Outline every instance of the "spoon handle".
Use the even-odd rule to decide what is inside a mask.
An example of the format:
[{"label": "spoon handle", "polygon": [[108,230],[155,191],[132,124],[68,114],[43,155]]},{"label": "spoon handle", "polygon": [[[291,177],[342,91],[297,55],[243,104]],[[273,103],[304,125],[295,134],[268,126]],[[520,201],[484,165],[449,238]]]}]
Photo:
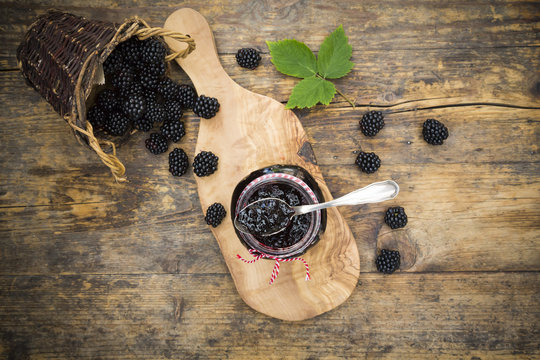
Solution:
[{"label": "spoon handle", "polygon": [[336,206],[347,205],[356,205],[360,204],[381,202],[395,198],[399,192],[399,186],[393,179],[384,181],[373,183],[365,187],[358,189],[339,198],[319,204],[297,206],[293,207],[295,211],[295,215],[303,214],[318,210]]}]

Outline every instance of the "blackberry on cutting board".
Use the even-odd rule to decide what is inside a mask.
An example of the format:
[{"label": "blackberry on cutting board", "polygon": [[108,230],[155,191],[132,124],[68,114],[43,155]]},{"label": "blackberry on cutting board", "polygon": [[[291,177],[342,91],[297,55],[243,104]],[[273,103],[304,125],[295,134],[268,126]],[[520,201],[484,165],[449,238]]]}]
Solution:
[{"label": "blackberry on cutting board", "polygon": [[373,173],[377,171],[381,164],[380,158],[374,153],[360,152],[357,157],[355,162],[363,172],[368,173]]},{"label": "blackberry on cutting board", "polygon": [[194,88],[190,85],[186,84],[181,84],[178,88],[178,100],[184,108],[189,109],[193,109],[193,108],[197,95]]},{"label": "blackberry on cutting board", "polygon": [[388,208],[385,214],[385,218],[384,219],[385,223],[393,229],[402,228],[407,224],[408,220],[407,216],[403,207],[392,207]]},{"label": "blackberry on cutting board", "polygon": [[448,138],[449,133],[447,127],[442,123],[437,120],[433,119],[427,119],[423,124],[423,128],[422,133],[425,141],[433,145],[442,145],[444,141]]},{"label": "blackberry on cutting board", "polygon": [[377,257],[375,262],[378,271],[387,274],[392,274],[395,270],[399,269],[400,263],[400,255],[399,251],[390,250],[386,249],[382,249],[380,253]]},{"label": "blackberry on cutting board", "polygon": [[200,95],[195,101],[193,108],[194,113],[200,117],[207,119],[214,117],[219,110],[220,105],[217,99],[212,97],[208,97],[204,95]]},{"label": "blackberry on cutting board", "polygon": [[160,131],[163,136],[169,140],[176,143],[176,142],[180,141],[185,134],[185,130],[184,123],[179,120],[168,120],[160,127]]},{"label": "blackberry on cutting board", "polygon": [[179,148],[175,148],[174,150],[169,153],[169,169],[170,173],[174,176],[181,176],[185,174],[189,165],[188,159],[187,155],[183,149]]},{"label": "blackberry on cutting board", "polygon": [[236,56],[236,60],[238,64],[242,67],[253,70],[258,67],[261,57],[259,53],[256,49],[250,48],[242,48],[237,51]]},{"label": "blackberry on cutting board", "polygon": [[384,117],[380,111],[371,111],[363,115],[360,121],[360,128],[364,135],[371,137],[375,136],[384,126]]},{"label": "blackberry on cutting board", "polygon": [[223,205],[219,203],[214,203],[208,208],[205,216],[205,220],[207,224],[213,226],[214,228],[218,226],[226,216],[226,211]]},{"label": "blackberry on cutting board", "polygon": [[145,145],[150,152],[156,155],[167,151],[168,147],[168,143],[166,138],[162,135],[159,133],[151,133],[149,139],[148,137],[145,141]]},{"label": "blackberry on cutting board", "polygon": [[126,115],[121,112],[116,111],[111,114],[108,118],[103,127],[105,131],[111,135],[116,136],[121,136],[125,134],[128,130],[130,126],[131,121]]},{"label": "blackberry on cutting board", "polygon": [[195,174],[200,177],[208,176],[214,173],[217,169],[219,159],[216,155],[211,152],[207,151],[202,151],[195,156],[193,163],[193,169]]}]

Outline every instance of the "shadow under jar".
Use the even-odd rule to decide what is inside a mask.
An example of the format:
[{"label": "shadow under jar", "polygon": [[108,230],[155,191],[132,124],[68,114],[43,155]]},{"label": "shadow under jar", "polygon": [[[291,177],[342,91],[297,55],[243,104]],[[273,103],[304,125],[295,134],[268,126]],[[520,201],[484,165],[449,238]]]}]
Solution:
[{"label": "shadow under jar", "polygon": [[[282,199],[292,206],[312,204],[316,204],[325,201],[321,191],[313,177],[303,168],[292,165],[274,165],[253,172],[238,184],[233,193],[230,212],[233,221],[238,212],[246,206],[257,200],[270,197]],[[284,231],[270,236],[258,236],[243,233],[235,229],[237,235],[241,241],[248,249],[252,249],[261,253],[286,259],[300,255],[317,242],[326,227],[326,210],[319,210],[311,213],[294,216]]]}]

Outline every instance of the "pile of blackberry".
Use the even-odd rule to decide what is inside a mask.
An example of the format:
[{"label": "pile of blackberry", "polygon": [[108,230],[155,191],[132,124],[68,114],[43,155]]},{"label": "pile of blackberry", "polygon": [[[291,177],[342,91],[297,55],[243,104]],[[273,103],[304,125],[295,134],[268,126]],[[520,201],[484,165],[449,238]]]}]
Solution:
[{"label": "pile of blackberry", "polygon": [[[145,141],[146,148],[155,155],[168,151],[170,142],[177,143],[185,136],[185,126],[182,117],[185,111],[191,109],[199,116],[208,119],[214,117],[219,110],[220,105],[216,97],[198,96],[193,86],[186,84],[178,84],[166,75],[167,66],[165,60],[167,50],[162,41],[155,37],[143,40],[133,37],[119,44],[103,63],[103,69],[106,81],[104,89],[97,93],[95,104],[87,111],[87,119],[96,132],[103,132],[112,136],[124,136],[132,129],[148,133],[158,126],[158,131],[152,133]],[[176,147],[169,155],[169,169],[172,175],[179,176],[185,174],[188,166],[187,154],[181,149]],[[197,162],[197,171],[203,176],[210,175],[217,167],[217,157],[213,166],[213,158],[201,165]]]}]

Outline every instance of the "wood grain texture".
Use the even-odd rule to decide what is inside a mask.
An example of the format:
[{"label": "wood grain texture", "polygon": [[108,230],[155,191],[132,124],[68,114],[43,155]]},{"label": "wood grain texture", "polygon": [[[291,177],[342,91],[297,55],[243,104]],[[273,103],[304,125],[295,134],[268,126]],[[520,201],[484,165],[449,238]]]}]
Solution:
[{"label": "wood grain texture", "polygon": [[[169,3],[163,2],[56,1],[4,2],[0,5],[0,140],[0,358],[103,358],[356,359],[540,359],[539,267],[540,261],[540,174],[538,152],[540,141],[540,83],[539,10],[536,1],[356,1],[347,3],[331,1],[230,1]],[[195,178],[191,172],[179,179],[168,175],[166,154],[156,157],[144,150],[145,133],[136,133],[118,152],[127,167],[129,183],[116,185],[94,154],[78,144],[65,123],[16,73],[15,49],[34,16],[54,7],[95,18],[120,22],[127,16],[138,15],[160,27],[173,10],[184,6],[195,8],[207,18],[215,33],[220,62],[232,79],[244,88],[285,102],[297,80],[280,74],[272,66],[264,41],[295,37],[316,51],[323,38],[342,22],[353,48],[354,70],[335,84],[359,104],[355,111],[337,96],[330,106],[296,111],[316,154],[319,167],[330,192],[337,197],[373,181],[392,178],[399,182],[403,191],[393,204],[404,206],[411,220],[405,229],[391,232],[382,222],[385,206],[373,205],[340,209],[356,240],[362,266],[359,283],[347,301],[335,309],[305,322],[283,322],[255,312],[240,299],[215,239],[204,221]],[[388,277],[377,274],[373,261],[378,247],[397,247],[405,257],[401,271]],[[444,147],[430,147],[421,139],[420,124],[427,118],[438,118],[450,128],[450,136]],[[384,112],[386,127],[374,138],[367,139],[358,130],[360,115],[373,108]],[[262,65],[252,72],[238,67],[233,56],[238,48],[252,45],[263,51]],[[374,151],[383,159],[380,171],[369,176],[359,172],[353,162],[358,150]],[[193,160],[200,120],[189,111],[185,116],[187,136],[179,144]],[[171,76],[186,83],[190,79],[175,65]]]},{"label": "wood grain texture", "polygon": [[[206,209],[215,202],[224,204],[229,214],[220,226],[212,229],[240,295],[251,307],[270,316],[286,320],[303,320],[333,309],[347,299],[355,287],[360,269],[358,250],[350,229],[337,209],[328,209],[326,228],[318,243],[301,256],[310,264],[311,281],[307,281],[303,264],[282,263],[278,279],[272,284],[267,283],[274,265],[274,261],[261,261],[251,264],[242,263],[236,256],[250,257],[235,232],[231,219],[233,209],[229,208],[235,187],[254,171],[276,164],[295,165],[306,169],[318,184],[326,201],[333,199],[317,165],[300,156],[300,150],[308,140],[301,124],[293,112],[275,100],[246,90],[234,82],[225,72],[219,62],[211,29],[202,15],[189,7],[176,11],[167,18],[164,27],[182,33],[190,33],[198,47],[186,58],[176,60],[191,79],[198,93],[217,98],[220,104],[219,112],[211,119],[204,119],[200,122],[196,152],[210,151],[219,157],[218,171],[207,177],[197,177],[197,186],[202,208]],[[184,45],[173,39],[164,38],[173,51],[180,51]]]}]

